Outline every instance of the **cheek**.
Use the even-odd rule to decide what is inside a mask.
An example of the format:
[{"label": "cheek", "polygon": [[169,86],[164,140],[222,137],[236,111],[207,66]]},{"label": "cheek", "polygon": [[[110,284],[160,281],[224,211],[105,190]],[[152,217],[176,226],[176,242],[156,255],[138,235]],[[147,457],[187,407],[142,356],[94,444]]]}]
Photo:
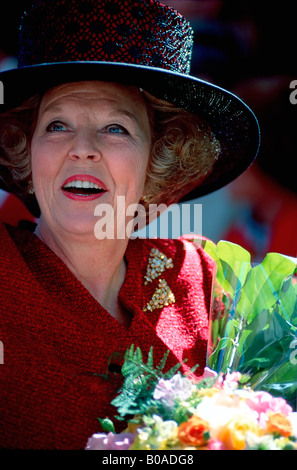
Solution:
[{"label": "cheek", "polygon": [[32,177],[33,185],[37,199],[41,208],[42,208],[42,212],[46,212],[46,209],[52,200],[54,196],[55,190],[55,184],[57,172],[57,166],[54,159],[52,158],[45,147],[36,145],[31,147],[31,159]]},{"label": "cheek", "polygon": [[149,158],[148,151],[144,151],[131,154],[122,154],[120,159],[116,159],[112,162],[113,170],[110,172],[113,173],[117,182],[121,182],[125,184],[131,188],[136,188],[135,189],[139,186],[143,186],[146,178],[147,168]]},{"label": "cheek", "polygon": [[38,148],[34,147],[32,147],[31,152],[31,160],[32,172],[33,178],[35,178],[39,176],[45,169],[46,164],[46,160],[44,157],[43,152],[38,151]]},{"label": "cheek", "polygon": [[31,152],[31,163],[33,180],[37,182],[39,179],[43,179],[50,180],[51,176],[57,173],[58,169],[58,162],[56,158],[57,154],[54,149],[47,147],[49,146],[39,144],[32,141]]}]

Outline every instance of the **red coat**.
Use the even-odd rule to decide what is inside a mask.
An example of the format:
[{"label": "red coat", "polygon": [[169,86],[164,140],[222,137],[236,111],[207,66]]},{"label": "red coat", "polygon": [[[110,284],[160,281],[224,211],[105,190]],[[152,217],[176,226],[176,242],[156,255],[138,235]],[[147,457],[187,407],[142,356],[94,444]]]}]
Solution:
[{"label": "red coat", "polygon": [[[126,255],[127,265],[127,275],[120,292],[120,299],[134,318],[128,329],[121,325],[102,308],[55,254],[34,235],[29,232],[1,225],[0,232],[0,339],[4,348],[4,363],[0,365],[0,448],[83,449],[89,436],[100,429],[97,417],[112,417],[115,411],[109,404],[121,385],[121,376],[117,369],[121,362],[120,355],[132,344],[140,347],[145,355],[153,344],[155,360],[157,364],[167,349],[171,350],[167,363],[168,368],[187,357],[187,369],[199,362],[198,375],[202,372],[205,363],[208,332],[208,315],[211,289],[213,264],[201,248],[193,250],[191,242],[178,240],[135,240],[130,242]],[[145,285],[144,280],[151,250],[154,246],[173,261],[173,268],[166,268],[160,277]],[[175,302],[166,307],[143,311],[155,292],[160,279],[165,279],[174,296]]]}]

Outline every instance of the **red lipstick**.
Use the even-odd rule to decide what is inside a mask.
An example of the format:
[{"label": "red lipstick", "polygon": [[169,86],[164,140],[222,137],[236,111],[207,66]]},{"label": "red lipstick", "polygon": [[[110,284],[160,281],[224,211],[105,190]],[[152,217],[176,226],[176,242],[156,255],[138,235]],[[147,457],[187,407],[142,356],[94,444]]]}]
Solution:
[{"label": "red lipstick", "polygon": [[90,201],[98,198],[102,196],[107,190],[106,186],[102,181],[95,177],[91,175],[85,174],[76,174],[66,179],[63,184],[61,188],[65,196],[73,200],[82,201]]}]

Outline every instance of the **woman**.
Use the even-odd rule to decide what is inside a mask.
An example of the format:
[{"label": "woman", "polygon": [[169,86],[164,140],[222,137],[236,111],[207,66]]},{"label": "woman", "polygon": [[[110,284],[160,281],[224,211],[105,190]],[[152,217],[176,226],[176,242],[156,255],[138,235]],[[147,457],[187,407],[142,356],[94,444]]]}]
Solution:
[{"label": "woman", "polygon": [[19,68],[0,75],[5,91],[5,100],[0,117],[2,186],[21,197],[38,219],[35,232],[1,226],[1,340],[4,346],[4,362],[0,367],[1,394],[0,405],[0,446],[12,448],[48,448],[71,449],[84,448],[89,436],[98,430],[97,418],[112,417],[115,411],[109,404],[121,385],[120,367],[123,353],[132,344],[140,347],[145,357],[152,345],[156,364],[169,348],[168,367],[185,360],[184,372],[198,363],[197,376],[205,366],[209,308],[213,265],[202,249],[185,240],[129,240],[129,231],[122,237],[96,237],[94,231],[98,208],[110,208],[117,234],[118,199],[124,200],[125,227],[134,225],[130,208],[141,202],[148,213],[152,202],[168,204],[207,193],[229,182],[246,168],[255,156],[258,145],[258,128],[254,115],[241,101],[227,92],[188,75],[192,37],[191,27],[177,12],[152,0],[138,1],[42,0],[26,14],[22,23]]}]

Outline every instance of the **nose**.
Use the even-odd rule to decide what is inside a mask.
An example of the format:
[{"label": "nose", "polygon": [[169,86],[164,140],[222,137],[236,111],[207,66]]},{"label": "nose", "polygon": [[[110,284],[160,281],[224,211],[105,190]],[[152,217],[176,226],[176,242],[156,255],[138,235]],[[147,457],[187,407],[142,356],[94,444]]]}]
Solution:
[{"label": "nose", "polygon": [[88,160],[97,161],[101,159],[101,153],[99,147],[98,139],[96,139],[96,134],[91,130],[85,130],[85,129],[76,132],[72,141],[71,146],[68,153],[68,157],[72,160]]}]

